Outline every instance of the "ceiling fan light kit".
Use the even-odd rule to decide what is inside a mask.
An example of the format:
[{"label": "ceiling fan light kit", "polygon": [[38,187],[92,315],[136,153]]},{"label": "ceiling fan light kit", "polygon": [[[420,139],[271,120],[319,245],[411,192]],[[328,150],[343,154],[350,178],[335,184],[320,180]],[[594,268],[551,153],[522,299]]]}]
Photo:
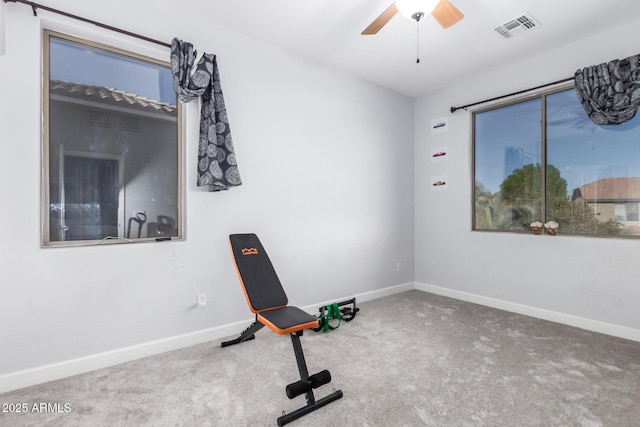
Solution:
[{"label": "ceiling fan light kit", "polygon": [[409,19],[412,19],[419,22],[425,15],[432,15],[435,20],[444,28],[448,28],[461,20],[465,15],[447,0],[398,0],[393,3],[384,11],[366,28],[362,31],[361,35],[373,35],[378,33],[398,12]]},{"label": "ceiling fan light kit", "polygon": [[404,17],[418,21],[426,15],[431,14],[438,4],[439,0],[396,0],[395,4],[397,9]]}]

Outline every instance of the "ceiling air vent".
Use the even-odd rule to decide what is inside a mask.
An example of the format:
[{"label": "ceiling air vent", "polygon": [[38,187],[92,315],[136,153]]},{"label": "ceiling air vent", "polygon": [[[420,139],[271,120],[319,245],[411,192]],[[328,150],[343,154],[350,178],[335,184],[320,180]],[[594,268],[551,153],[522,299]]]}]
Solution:
[{"label": "ceiling air vent", "polygon": [[496,28],[494,30],[505,38],[510,38],[527,30],[529,30],[540,26],[541,24],[527,12],[519,16]]}]

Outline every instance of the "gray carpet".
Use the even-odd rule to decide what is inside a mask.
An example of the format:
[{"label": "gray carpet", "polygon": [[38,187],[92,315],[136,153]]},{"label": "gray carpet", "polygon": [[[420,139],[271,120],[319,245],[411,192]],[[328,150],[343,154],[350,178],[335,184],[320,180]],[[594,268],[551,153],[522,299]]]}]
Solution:
[{"label": "gray carpet", "polygon": [[[345,397],[289,425],[294,426],[608,426],[640,426],[640,343],[599,334],[417,291],[411,291],[360,304],[361,310],[356,319],[328,333],[305,332],[302,341],[310,373],[330,369],[333,382],[316,390],[316,399],[336,388],[342,389]],[[285,385],[299,378],[290,339],[263,329],[254,340],[223,349],[215,341],[0,395],[0,403],[26,403],[30,410],[34,403],[57,403],[62,413],[0,413],[1,426],[273,426],[283,410],[289,412],[304,404],[304,396],[289,401],[284,392]]]}]

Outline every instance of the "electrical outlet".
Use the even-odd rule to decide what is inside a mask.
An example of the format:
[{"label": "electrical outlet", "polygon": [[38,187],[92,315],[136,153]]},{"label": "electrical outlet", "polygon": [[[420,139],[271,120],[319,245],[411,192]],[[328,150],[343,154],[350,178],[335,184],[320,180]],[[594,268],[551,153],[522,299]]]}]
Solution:
[{"label": "electrical outlet", "polygon": [[397,262],[396,265],[396,271],[399,272],[400,272],[402,267],[401,262]]},{"label": "electrical outlet", "polygon": [[206,293],[199,293],[197,299],[197,308],[205,308],[207,305]]}]

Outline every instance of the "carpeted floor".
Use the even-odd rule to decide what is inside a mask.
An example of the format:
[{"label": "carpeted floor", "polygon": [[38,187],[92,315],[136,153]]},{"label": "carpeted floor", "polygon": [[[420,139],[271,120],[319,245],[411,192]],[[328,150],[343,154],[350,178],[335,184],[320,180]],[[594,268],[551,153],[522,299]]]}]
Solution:
[{"label": "carpeted floor", "polygon": [[[325,333],[305,332],[302,341],[310,373],[329,368],[334,381],[314,391],[319,399],[334,388],[343,390],[345,397],[290,424],[296,426],[352,425],[365,426],[640,426],[640,343],[599,334],[417,291],[411,291],[360,304],[361,310],[352,322],[342,324],[337,330]],[[9,393],[0,394],[0,405],[26,403],[27,413],[0,413],[0,426],[274,426],[282,410],[289,412],[305,404],[303,395],[289,401],[284,392],[285,385],[299,379],[290,338],[276,335],[265,328],[251,341],[222,349],[220,340]],[[56,413],[33,411],[43,403]]]}]

